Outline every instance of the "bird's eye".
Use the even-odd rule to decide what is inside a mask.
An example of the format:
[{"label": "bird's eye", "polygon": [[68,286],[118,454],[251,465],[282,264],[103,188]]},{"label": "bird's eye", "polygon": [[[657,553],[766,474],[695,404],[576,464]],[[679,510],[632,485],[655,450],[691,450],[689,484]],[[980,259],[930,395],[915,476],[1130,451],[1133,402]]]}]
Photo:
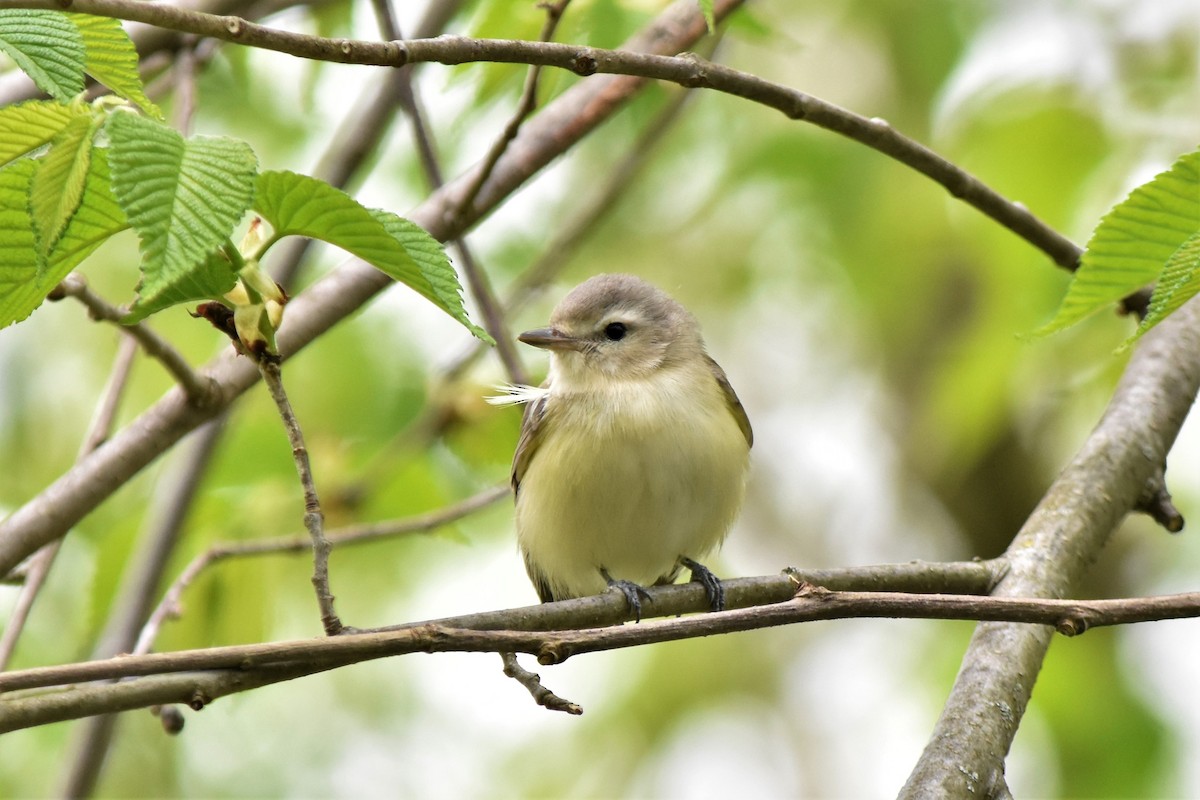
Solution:
[{"label": "bird's eye", "polygon": [[627,326],[621,322],[613,322],[604,327],[604,334],[609,340],[616,341],[623,339],[627,332]]}]

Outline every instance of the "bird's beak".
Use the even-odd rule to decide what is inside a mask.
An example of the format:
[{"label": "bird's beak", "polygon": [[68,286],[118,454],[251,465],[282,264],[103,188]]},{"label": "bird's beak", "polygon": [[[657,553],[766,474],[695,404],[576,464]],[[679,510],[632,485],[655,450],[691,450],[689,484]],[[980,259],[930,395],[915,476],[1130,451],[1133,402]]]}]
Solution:
[{"label": "bird's beak", "polygon": [[569,336],[554,328],[549,327],[526,331],[517,337],[519,341],[537,347],[552,350],[578,350],[582,344],[580,340]]}]

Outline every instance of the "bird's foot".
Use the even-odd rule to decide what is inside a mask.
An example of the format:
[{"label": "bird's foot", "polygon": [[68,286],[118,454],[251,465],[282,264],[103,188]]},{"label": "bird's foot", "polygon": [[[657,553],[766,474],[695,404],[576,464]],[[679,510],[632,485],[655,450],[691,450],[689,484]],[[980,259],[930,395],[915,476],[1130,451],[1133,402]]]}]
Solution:
[{"label": "bird's foot", "polygon": [[680,557],[680,563],[691,571],[691,581],[699,583],[704,589],[712,611],[722,611],[725,606],[724,588],[722,583],[708,568],[688,557]]},{"label": "bird's foot", "polygon": [[601,573],[607,583],[609,590],[616,590],[623,594],[627,602],[629,608],[635,616],[635,622],[640,622],[641,616],[642,599],[650,601],[651,597],[645,587],[631,581],[612,578],[606,569],[601,568]]}]

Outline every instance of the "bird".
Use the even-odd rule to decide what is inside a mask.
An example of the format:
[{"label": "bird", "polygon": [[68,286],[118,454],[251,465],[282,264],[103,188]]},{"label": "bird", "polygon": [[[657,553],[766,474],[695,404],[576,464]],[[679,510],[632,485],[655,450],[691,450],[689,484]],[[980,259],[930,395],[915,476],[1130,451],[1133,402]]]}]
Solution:
[{"label": "bird", "polygon": [[718,578],[699,561],[723,542],[743,502],[753,436],[750,421],[724,370],[707,354],[697,319],[665,292],[633,274],[600,274],[572,289],[553,310],[549,326],[520,333],[518,341],[549,351],[548,377],[540,387],[512,387],[507,402],[526,403],[511,472],[518,545],[529,577],[542,603],[585,596],[611,589],[621,591],[637,621],[647,586],[674,582],[684,567],[703,587],[714,612],[724,608],[724,590]]}]

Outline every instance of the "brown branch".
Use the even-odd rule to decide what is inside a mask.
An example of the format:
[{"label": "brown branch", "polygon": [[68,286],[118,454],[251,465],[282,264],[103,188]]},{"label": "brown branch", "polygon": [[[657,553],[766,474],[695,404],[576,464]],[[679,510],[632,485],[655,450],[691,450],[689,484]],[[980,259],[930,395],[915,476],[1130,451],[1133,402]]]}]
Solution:
[{"label": "brown branch", "polygon": [[[154,494],[155,502],[148,517],[151,521],[139,539],[125,568],[106,623],[92,651],[92,659],[112,657],[131,649],[153,603],[164,571],[184,532],[186,520],[223,432],[226,414],[200,428],[181,457],[178,471]],[[62,761],[66,766],[55,795],[65,797],[86,797],[93,793],[116,728],[118,717],[114,714],[102,714],[88,719],[72,735],[68,751]],[[169,711],[164,720],[171,718]]]},{"label": "brown branch", "polygon": [[292,453],[304,496],[304,525],[311,538],[314,566],[312,580],[318,603],[323,627],[327,635],[332,636],[342,632],[343,626],[334,609],[334,598],[330,588],[328,564],[332,547],[324,533],[324,517],[316,490],[304,437],[285,390],[278,361],[268,356],[262,356],[259,361],[260,371],[270,394],[277,407],[292,449]]},{"label": "brown branch", "polygon": [[[1076,269],[1081,249],[1038,219],[1021,204],[1003,198],[979,180],[926,147],[896,132],[884,119],[863,117],[804,93],[737,70],[707,62],[693,56],[664,56],[544,42],[476,39],[448,36],[435,39],[384,43],[315,37],[273,29],[237,18],[202,14],[134,0],[67,0],[70,10],[139,21],[311,59],[357,64],[397,67],[420,62],[435,62],[449,65],[481,61],[551,66],[587,76],[599,73],[627,75],[727,93],[776,109],[788,116],[834,131],[888,155],[943,185],[949,192],[1047,253],[1060,267]],[[0,0],[0,8],[61,8],[60,0]],[[716,3],[715,16],[720,21],[736,3]]]},{"label": "brown branch", "polygon": [[[0,699],[0,732],[97,712],[91,687],[77,686],[72,689],[77,702],[57,705],[51,713],[35,709],[48,695],[27,691],[81,683],[219,670],[245,675],[246,689],[377,658],[420,652],[523,652],[537,655],[540,664],[557,664],[574,655],[820,620],[862,618],[978,619],[1016,622],[1075,635],[1091,627],[1200,616],[1200,593],[1155,597],[1088,601],[1027,598],[830,591],[805,584],[795,596],[775,603],[720,612],[584,630],[481,630],[454,626],[455,620],[415,624],[401,629],[314,639],[133,656],[0,674],[0,692],[12,693]],[[139,679],[94,688],[113,704],[128,704],[130,696],[143,697]],[[580,604],[578,600],[500,612],[516,623],[540,609]],[[700,587],[658,587],[658,594]],[[193,705],[209,703],[211,696],[192,696]],[[263,672],[278,671],[278,677],[264,676]],[[235,684],[228,691],[243,691]]]},{"label": "brown branch", "polygon": [[537,704],[554,711],[560,711],[576,716],[580,715],[584,712],[581,706],[557,695],[542,684],[539,675],[523,668],[517,660],[516,654],[511,652],[500,653],[504,664],[503,671],[506,676],[515,680],[525,688]]},{"label": "brown branch", "polygon": [[[1200,387],[1200,305],[1194,300],[1140,341],[1103,416],[1075,458],[1058,477],[1007,550],[1009,572],[996,587],[997,594],[1012,597],[1062,597],[1070,595],[1119,522],[1135,508],[1157,476]],[[986,623],[976,629],[953,688],[933,734],[900,797],[965,796],[973,787],[985,793],[1003,784],[1004,760],[1020,722],[1051,639],[1049,629]]]}]

